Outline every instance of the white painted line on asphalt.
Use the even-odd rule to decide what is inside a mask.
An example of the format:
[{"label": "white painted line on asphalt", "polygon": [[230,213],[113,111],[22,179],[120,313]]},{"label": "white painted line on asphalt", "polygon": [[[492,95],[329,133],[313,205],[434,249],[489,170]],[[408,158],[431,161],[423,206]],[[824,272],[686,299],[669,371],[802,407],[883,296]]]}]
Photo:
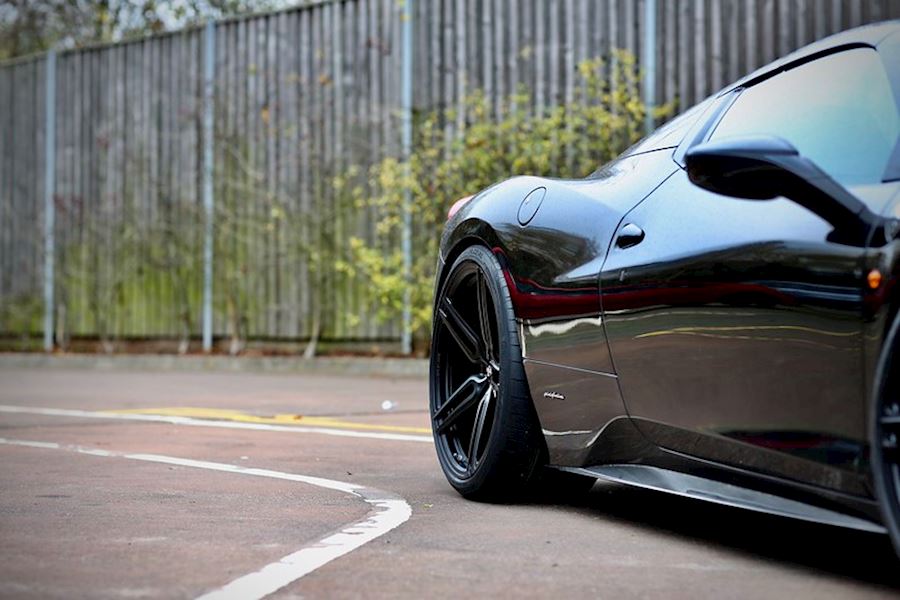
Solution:
[{"label": "white painted line on asphalt", "polygon": [[411,508],[405,500],[390,493],[346,482],[266,469],[240,467],[236,465],[149,454],[125,453],[79,446],[35,441],[0,438],[0,444],[45,449],[62,450],[95,456],[113,457],[231,473],[293,481],[359,496],[373,508],[365,518],[356,522],[250,574],[237,578],[224,586],[200,596],[203,600],[260,599],[284,587],[330,562],[385,534],[407,521],[411,515]]},{"label": "white painted line on asphalt", "polygon": [[239,422],[165,415],[131,414],[87,410],[0,405],[0,413],[10,413],[102,419],[154,422],[192,426],[304,433],[311,433],[344,437],[433,443],[433,438],[428,436],[398,433],[347,430],[323,427],[311,427]]}]

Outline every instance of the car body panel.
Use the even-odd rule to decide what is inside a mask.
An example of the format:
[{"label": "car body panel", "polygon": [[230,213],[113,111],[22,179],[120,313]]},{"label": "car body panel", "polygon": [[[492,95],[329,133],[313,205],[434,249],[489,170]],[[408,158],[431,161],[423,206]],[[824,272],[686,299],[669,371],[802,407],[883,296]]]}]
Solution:
[{"label": "car body panel", "polygon": [[[875,269],[881,274],[883,283],[878,289],[867,291],[864,301],[864,380],[867,385],[865,393],[865,423],[874,424],[873,408],[875,405],[874,390],[871,385],[875,380],[877,366],[893,319],[900,306],[900,288],[897,283],[900,279],[900,186],[890,202],[886,204],[882,212],[887,232],[885,244],[870,247],[866,256],[864,269],[867,273]],[[866,438],[861,469],[871,484],[870,445],[871,435]]]},{"label": "car body panel", "polygon": [[[601,274],[606,330],[628,410],[651,439],[664,446],[722,462],[751,467],[827,487],[863,492],[855,479],[867,429],[860,406],[846,403],[848,398],[858,398],[863,388],[861,368],[862,305],[865,275],[861,272],[865,250],[826,241],[832,225],[788,199],[758,202],[727,198],[698,189],[680,171],[623,219],[644,228],[647,238],[636,247],[612,250]],[[702,443],[699,432],[725,437],[737,443]],[[774,461],[771,450],[784,454]]]},{"label": "car body panel", "polygon": [[612,375],[554,365],[526,359],[525,369],[548,452],[548,459],[552,465],[577,466],[587,464],[589,456],[606,425],[614,419],[623,417],[625,413],[616,378]]},{"label": "car body panel", "polygon": [[[658,444],[709,459],[856,494],[869,494],[864,468],[868,450],[867,376],[862,354],[867,249],[830,242],[835,225],[785,198],[763,203],[726,198],[699,189],[682,173],[676,174],[623,220],[645,228],[648,239],[635,249],[612,249],[602,277],[606,329],[626,406],[643,431]],[[688,147],[705,141],[743,88],[805,61],[865,44],[819,45],[818,50],[805,50],[744,80],[720,96],[686,136],[674,155],[681,166]],[[877,215],[897,192],[896,182],[853,187],[851,191]],[[878,40],[897,27],[878,28]]]}]

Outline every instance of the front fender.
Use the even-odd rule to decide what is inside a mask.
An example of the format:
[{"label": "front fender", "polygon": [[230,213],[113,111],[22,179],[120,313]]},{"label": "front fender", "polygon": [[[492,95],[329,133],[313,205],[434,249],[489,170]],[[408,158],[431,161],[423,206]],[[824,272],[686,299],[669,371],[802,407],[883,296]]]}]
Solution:
[{"label": "front fender", "polygon": [[[441,259],[448,266],[463,248],[475,242],[491,248],[500,261],[506,273],[517,318],[524,320],[541,320],[577,317],[600,313],[599,273],[614,234],[623,216],[653,190],[656,185],[677,169],[668,150],[623,158],[613,162],[592,178],[580,180],[566,180],[532,177],[516,177],[495,185],[478,194],[448,221],[441,240]],[[532,203],[527,209],[523,204],[527,196]],[[544,190],[539,194],[528,195],[537,190]]]}]

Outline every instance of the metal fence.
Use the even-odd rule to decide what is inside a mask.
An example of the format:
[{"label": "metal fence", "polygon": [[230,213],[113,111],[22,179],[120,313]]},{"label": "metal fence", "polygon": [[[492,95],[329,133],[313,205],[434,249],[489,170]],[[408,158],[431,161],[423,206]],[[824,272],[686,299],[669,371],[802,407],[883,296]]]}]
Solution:
[{"label": "metal fence", "polygon": [[[411,64],[414,108],[420,111],[456,106],[476,88],[497,102],[523,85],[532,92],[536,109],[573,99],[578,62],[622,48],[632,52],[649,71],[648,101],[653,104],[676,100],[682,109],[749,71],[814,39],[867,22],[900,17],[900,3],[882,0],[413,0],[413,52],[402,53],[403,4],[392,0],[328,0],[292,10],[217,23],[210,31],[195,29],[119,44],[60,52],[48,87],[48,57],[32,57],[0,65],[0,334],[39,335],[43,330],[43,281],[49,273],[56,294],[53,318],[57,338],[196,338],[202,331],[204,253],[203,160],[206,149],[212,152],[214,271],[212,334],[302,340],[315,334],[336,341],[398,340],[400,324],[375,322],[367,290],[326,265],[341,252],[341,241],[348,235],[372,236],[373,214],[337,203],[331,179],[350,164],[366,166],[400,151],[402,69]],[[52,215],[44,214],[47,161],[47,96],[54,86],[51,187]],[[212,102],[204,101],[204,62],[206,42],[212,42]],[[204,110],[213,109],[212,147],[204,143]],[[44,250],[52,239],[54,260],[48,273]],[[55,216],[51,236],[44,236],[45,216]]]}]

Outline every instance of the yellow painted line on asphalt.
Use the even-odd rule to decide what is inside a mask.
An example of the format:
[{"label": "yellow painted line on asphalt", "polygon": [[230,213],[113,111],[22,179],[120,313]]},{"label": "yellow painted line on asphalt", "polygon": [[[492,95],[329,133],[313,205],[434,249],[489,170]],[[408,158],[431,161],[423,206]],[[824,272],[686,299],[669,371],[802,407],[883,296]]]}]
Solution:
[{"label": "yellow painted line on asphalt", "polygon": [[197,419],[278,425],[291,425],[363,431],[376,431],[402,433],[431,434],[431,428],[354,422],[326,417],[307,416],[294,414],[279,414],[272,416],[262,416],[245,413],[236,410],[196,407],[163,407],[159,408],[149,408],[99,411],[97,412],[125,415],[131,414],[138,415],[150,415],[170,417],[184,417]]},{"label": "yellow painted line on asphalt", "polygon": [[408,441],[432,444],[434,439],[428,435],[382,431],[364,431],[321,426],[308,427],[299,423],[283,424],[244,422],[216,419],[205,419],[173,415],[122,413],[93,410],[69,409],[49,407],[35,407],[11,405],[0,405],[0,413],[25,414],[59,417],[79,418],[162,423],[180,426],[287,432],[302,434],[317,434],[348,438],[363,438],[390,441]]}]

